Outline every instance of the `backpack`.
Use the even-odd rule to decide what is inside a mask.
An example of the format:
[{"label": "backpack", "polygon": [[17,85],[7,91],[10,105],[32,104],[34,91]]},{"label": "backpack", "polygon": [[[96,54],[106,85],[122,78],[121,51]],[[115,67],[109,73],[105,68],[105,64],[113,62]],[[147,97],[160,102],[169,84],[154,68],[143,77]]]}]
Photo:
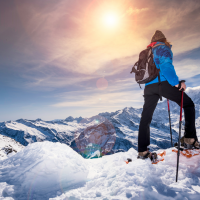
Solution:
[{"label": "backpack", "polygon": [[[139,56],[139,60],[136,62],[132,68],[132,71],[129,73],[135,73],[135,79],[138,84],[139,84],[140,88],[141,88],[140,84],[143,84],[148,83],[155,79],[158,75],[159,83],[159,85],[161,85],[159,71],[160,73],[160,69],[157,68],[154,62],[153,57],[153,53],[152,49],[156,47],[165,44],[158,44],[153,47],[149,47],[141,52],[140,52]],[[161,97],[161,93],[160,95],[160,99],[162,99]],[[159,89],[160,91],[162,90],[160,89]]]}]

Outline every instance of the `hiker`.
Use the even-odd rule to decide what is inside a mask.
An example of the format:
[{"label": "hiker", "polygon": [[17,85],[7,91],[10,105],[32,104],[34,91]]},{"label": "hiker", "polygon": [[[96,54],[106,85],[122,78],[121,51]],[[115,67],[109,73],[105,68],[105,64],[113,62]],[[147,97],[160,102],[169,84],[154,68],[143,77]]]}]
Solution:
[{"label": "hiker", "polygon": [[[178,77],[176,74],[174,67],[172,63],[173,58],[173,54],[171,50],[172,46],[167,40],[165,36],[161,31],[157,30],[153,36],[150,43],[147,48],[152,46],[153,57],[154,63],[155,61],[156,68],[160,69],[159,75],[155,79],[150,82],[145,84],[144,95],[144,104],[142,113],[139,127],[138,142],[138,158],[144,159],[149,157],[151,160],[157,157],[157,153],[151,153],[146,146],[150,145],[150,125],[155,108],[160,97],[162,96],[170,100],[176,102],[180,107],[181,101],[181,92],[182,88],[185,92],[186,86],[184,82],[180,82]],[[185,125],[184,142],[185,147],[189,149],[194,148],[199,148],[200,144],[198,141],[196,134],[195,121],[195,107],[193,102],[189,96],[184,92],[183,101],[183,106],[185,118]]]}]

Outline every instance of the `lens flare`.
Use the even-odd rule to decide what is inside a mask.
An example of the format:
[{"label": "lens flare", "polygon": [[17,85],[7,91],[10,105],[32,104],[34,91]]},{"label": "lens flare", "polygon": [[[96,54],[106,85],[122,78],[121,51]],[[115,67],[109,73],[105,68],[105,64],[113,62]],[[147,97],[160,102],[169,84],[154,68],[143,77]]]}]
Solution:
[{"label": "lens flare", "polygon": [[101,78],[97,80],[96,85],[99,90],[105,90],[108,86],[108,82],[105,78]]}]

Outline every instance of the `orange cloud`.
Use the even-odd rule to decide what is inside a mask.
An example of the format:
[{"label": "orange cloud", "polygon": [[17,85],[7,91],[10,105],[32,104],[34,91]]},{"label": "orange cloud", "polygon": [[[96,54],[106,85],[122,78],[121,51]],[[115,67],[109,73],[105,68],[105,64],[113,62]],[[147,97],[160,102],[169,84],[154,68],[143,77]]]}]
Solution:
[{"label": "orange cloud", "polygon": [[131,7],[125,12],[129,15],[136,14],[149,10],[149,8],[141,8],[143,9],[131,8]]}]

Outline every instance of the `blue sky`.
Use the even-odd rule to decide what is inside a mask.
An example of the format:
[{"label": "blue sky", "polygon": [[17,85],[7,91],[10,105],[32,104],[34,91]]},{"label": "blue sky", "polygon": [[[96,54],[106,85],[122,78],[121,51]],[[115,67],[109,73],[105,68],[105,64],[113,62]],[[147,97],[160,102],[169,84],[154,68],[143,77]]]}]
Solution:
[{"label": "blue sky", "polygon": [[[90,117],[102,112],[111,112],[128,107],[143,107],[143,91],[139,88],[130,72],[132,65],[137,61],[139,52],[148,45],[155,30],[161,30],[173,45],[174,63],[175,69],[180,79],[185,79],[188,87],[200,86],[200,30],[199,26],[200,16],[200,2],[193,0],[154,0],[150,1],[144,0],[139,1],[133,0],[106,1],[88,0],[60,0],[56,1],[50,0],[33,0],[11,0],[0,2],[0,95],[0,121],[15,120],[21,118],[32,119],[41,118],[45,120],[63,119],[69,116],[78,117]],[[115,24],[108,24],[108,15],[115,15]]]}]

